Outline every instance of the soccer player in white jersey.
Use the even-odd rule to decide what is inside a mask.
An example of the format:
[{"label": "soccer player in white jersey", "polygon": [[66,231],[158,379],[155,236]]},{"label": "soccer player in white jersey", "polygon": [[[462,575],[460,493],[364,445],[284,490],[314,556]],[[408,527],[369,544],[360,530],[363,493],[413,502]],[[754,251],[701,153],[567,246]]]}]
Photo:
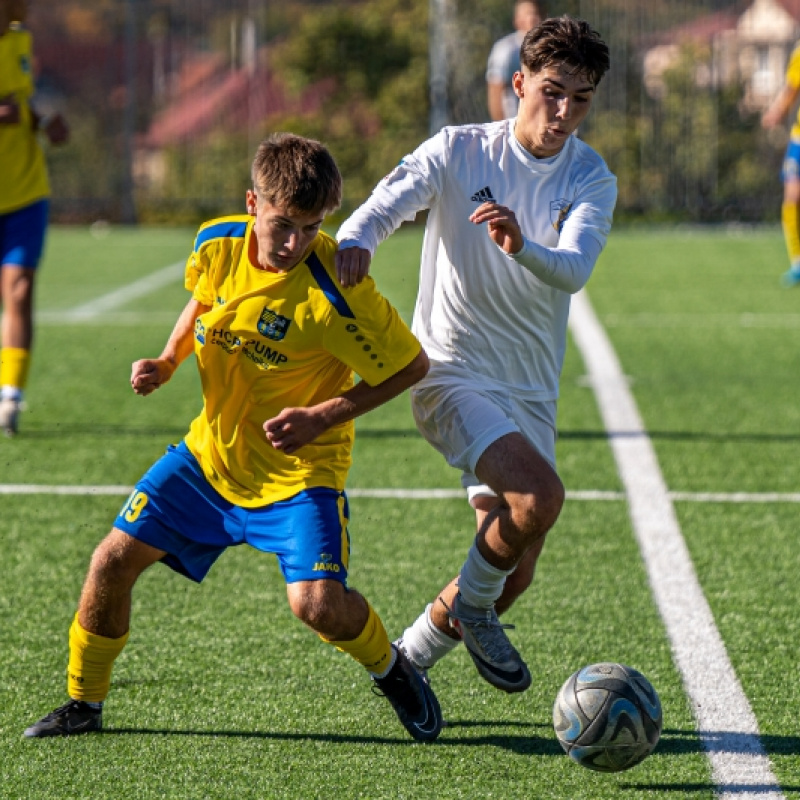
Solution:
[{"label": "soccer player in white jersey", "polygon": [[430,742],[441,731],[441,714],[436,698],[401,650],[390,642],[380,618],[364,597],[347,585],[349,565],[348,501],[344,491],[354,435],[354,418],[398,395],[427,372],[427,355],[393,307],[377,291],[371,279],[344,291],[337,285],[334,265],[335,241],[320,229],[324,216],[341,203],[341,175],[327,149],[318,142],[290,134],[274,134],[261,143],[252,166],[253,188],[246,193],[247,214],[213,220],[201,227],[186,267],[186,287],[192,293],[160,357],[135,361],[130,382],[136,394],[147,396],[167,382],[181,362],[194,352],[202,383],[204,405],[183,441],[158,460],[139,481],[104,540],[95,549],[69,636],[68,702],[29,727],[24,735],[32,738],[80,734],[99,730],[113,665],[128,640],[133,586],[142,572],[158,560],[199,584],[225,548],[242,544],[276,555],[287,584],[287,596],[292,612],[324,641],[347,653],[366,669],[413,738]]},{"label": "soccer player in white jersey", "polygon": [[428,669],[463,639],[482,677],[506,692],[524,691],[531,683],[530,672],[497,619],[531,583],[546,534],[560,516],[565,491],[555,469],[556,408],[571,294],[584,287],[609,234],[616,197],[616,180],[600,156],[574,134],[590,110],[599,82],[609,66],[608,47],[587,23],[566,16],[546,20],[526,34],[521,47],[521,70],[514,75],[514,89],[520,100],[517,116],[503,121],[444,128],[405,158],[340,228],[337,275],[344,286],[355,284],[368,272],[370,260],[381,241],[423,209],[429,209],[421,259],[420,285],[412,327],[432,360],[428,375],[412,390],[413,413],[421,434],[459,471],[477,520],[477,534],[458,576],[448,584],[403,635],[399,643],[419,670]]}]

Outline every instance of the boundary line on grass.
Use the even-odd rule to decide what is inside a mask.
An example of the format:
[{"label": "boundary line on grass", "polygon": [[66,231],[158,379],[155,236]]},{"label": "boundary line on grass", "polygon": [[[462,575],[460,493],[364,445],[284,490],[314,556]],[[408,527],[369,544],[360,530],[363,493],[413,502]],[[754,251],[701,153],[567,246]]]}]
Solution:
[{"label": "boundary line on grass", "polygon": [[648,574],[653,595],[670,639],[674,660],[681,674],[694,713],[700,738],[711,764],[712,776],[719,798],[733,800],[745,794],[749,798],[784,798],[760,739],[758,723],[736,675],[700,585],[652,445],[612,345],[595,314],[585,290],[573,296],[570,323],[573,338],[582,355],[610,442],[628,501],[631,520]]},{"label": "boundary line on grass", "polygon": [[103,314],[112,311],[137,299],[148,295],[181,279],[185,268],[185,262],[175,262],[132,282],[80,305],[63,311],[45,311],[37,314],[37,321],[41,320],[46,322],[50,317],[56,317],[60,323],[72,323],[89,321]]},{"label": "boundary line on grass", "polygon": [[[0,495],[128,495],[133,489],[133,485],[68,485],[46,484],[0,484]],[[760,503],[800,503],[800,493],[711,493],[667,492],[668,498],[674,502],[735,504]],[[427,499],[459,499],[465,497],[465,491],[458,489],[431,489],[351,488],[346,490],[349,497],[422,500]],[[599,490],[568,490],[566,496],[569,501],[623,501],[627,499],[626,492]]]},{"label": "boundary line on grass", "polygon": [[[102,495],[117,495],[124,496],[132,492],[134,485],[62,485],[40,484],[0,484],[0,495],[74,495],[79,496]],[[731,503],[736,504],[757,503],[800,503],[800,493],[707,493],[667,492],[668,499],[677,502],[704,503]],[[459,499],[467,497],[463,489],[433,489],[351,488],[346,490],[348,496],[352,498],[397,499],[423,500],[428,499]],[[565,495],[569,501],[624,501],[628,497],[625,492],[598,490],[568,490]]]}]

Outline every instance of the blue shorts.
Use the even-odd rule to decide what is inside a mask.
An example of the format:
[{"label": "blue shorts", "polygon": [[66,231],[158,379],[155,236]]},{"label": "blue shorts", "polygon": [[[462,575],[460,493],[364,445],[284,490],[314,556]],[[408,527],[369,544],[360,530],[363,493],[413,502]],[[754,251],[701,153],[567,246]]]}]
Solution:
[{"label": "blue shorts", "polygon": [[800,179],[800,142],[790,138],[786,151],[782,167],[782,175],[783,181]]},{"label": "blue shorts", "polygon": [[242,508],[223,498],[209,483],[185,443],[168,447],[166,454],[145,473],[125,503],[114,523],[115,527],[143,542],[166,552],[163,562],[176,571],[199,583],[225,548],[246,543],[258,550],[275,554],[287,583],[305,580],[334,579],[346,585],[349,558],[348,503],[345,493],[323,487],[306,489],[289,499],[258,508]]},{"label": "blue shorts", "polygon": [[15,211],[0,215],[0,266],[6,264],[32,268],[37,268],[43,249],[48,218],[49,200],[41,200]]}]

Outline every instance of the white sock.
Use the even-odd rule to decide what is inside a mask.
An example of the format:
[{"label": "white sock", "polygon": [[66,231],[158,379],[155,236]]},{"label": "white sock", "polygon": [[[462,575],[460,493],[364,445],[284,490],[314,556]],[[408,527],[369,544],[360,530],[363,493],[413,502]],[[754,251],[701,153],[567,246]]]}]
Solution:
[{"label": "white sock", "polygon": [[513,570],[501,570],[488,563],[478,551],[477,545],[473,543],[460,574],[458,581],[459,591],[465,603],[470,606],[487,609],[492,607],[501,594],[505,584],[506,578]]},{"label": "white sock", "polygon": [[458,645],[460,640],[452,638],[437,628],[430,619],[432,604],[428,604],[422,614],[404,632],[402,638],[403,647],[411,661],[418,667],[427,669],[431,667]]},{"label": "white sock", "polygon": [[23,393],[21,389],[14,386],[7,385],[0,387],[0,399],[7,400],[5,399],[12,400],[21,401],[23,397]]}]

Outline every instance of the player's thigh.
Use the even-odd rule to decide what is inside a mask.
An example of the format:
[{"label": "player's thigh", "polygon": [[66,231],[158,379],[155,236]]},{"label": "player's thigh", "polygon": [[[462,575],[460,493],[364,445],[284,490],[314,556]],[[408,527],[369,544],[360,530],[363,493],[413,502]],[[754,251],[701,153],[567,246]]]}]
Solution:
[{"label": "player's thigh", "polygon": [[505,497],[510,494],[538,494],[544,490],[553,491],[563,487],[557,474],[550,464],[528,440],[520,432],[512,432],[501,437],[490,444],[479,457],[475,467],[475,473],[479,480],[491,487],[496,493]]},{"label": "player's thigh", "polygon": [[100,543],[95,549],[90,563],[89,578],[96,583],[112,583],[115,589],[129,589],[145,569],[163,558],[166,553],[131,536],[115,527]]},{"label": "player's thigh", "polygon": [[440,365],[436,365],[425,379],[412,388],[412,411],[417,427],[425,439],[442,454],[450,465],[464,472],[473,472],[476,460],[490,443],[511,432],[518,430],[518,426],[511,416],[511,406],[509,402],[504,403],[499,395],[488,390],[477,380],[471,377],[466,377]]},{"label": "player's thigh", "polygon": [[245,541],[257,550],[275,554],[287,584],[324,579],[329,579],[346,585],[349,564],[350,544],[348,528],[349,506],[345,493],[326,487],[313,487],[285,500],[274,503],[266,507],[249,510]]},{"label": "player's thigh", "polygon": [[32,309],[32,304],[36,270],[31,268],[7,264],[0,271],[0,296],[2,297],[6,313],[13,309],[28,310]]},{"label": "player's thigh", "polygon": [[199,583],[226,548],[243,543],[245,519],[240,518],[240,509],[218,494],[205,478],[196,460],[184,443],[166,448],[167,452],[142,476],[118,513],[114,526],[131,537],[166,553],[162,560],[165,565]]}]

